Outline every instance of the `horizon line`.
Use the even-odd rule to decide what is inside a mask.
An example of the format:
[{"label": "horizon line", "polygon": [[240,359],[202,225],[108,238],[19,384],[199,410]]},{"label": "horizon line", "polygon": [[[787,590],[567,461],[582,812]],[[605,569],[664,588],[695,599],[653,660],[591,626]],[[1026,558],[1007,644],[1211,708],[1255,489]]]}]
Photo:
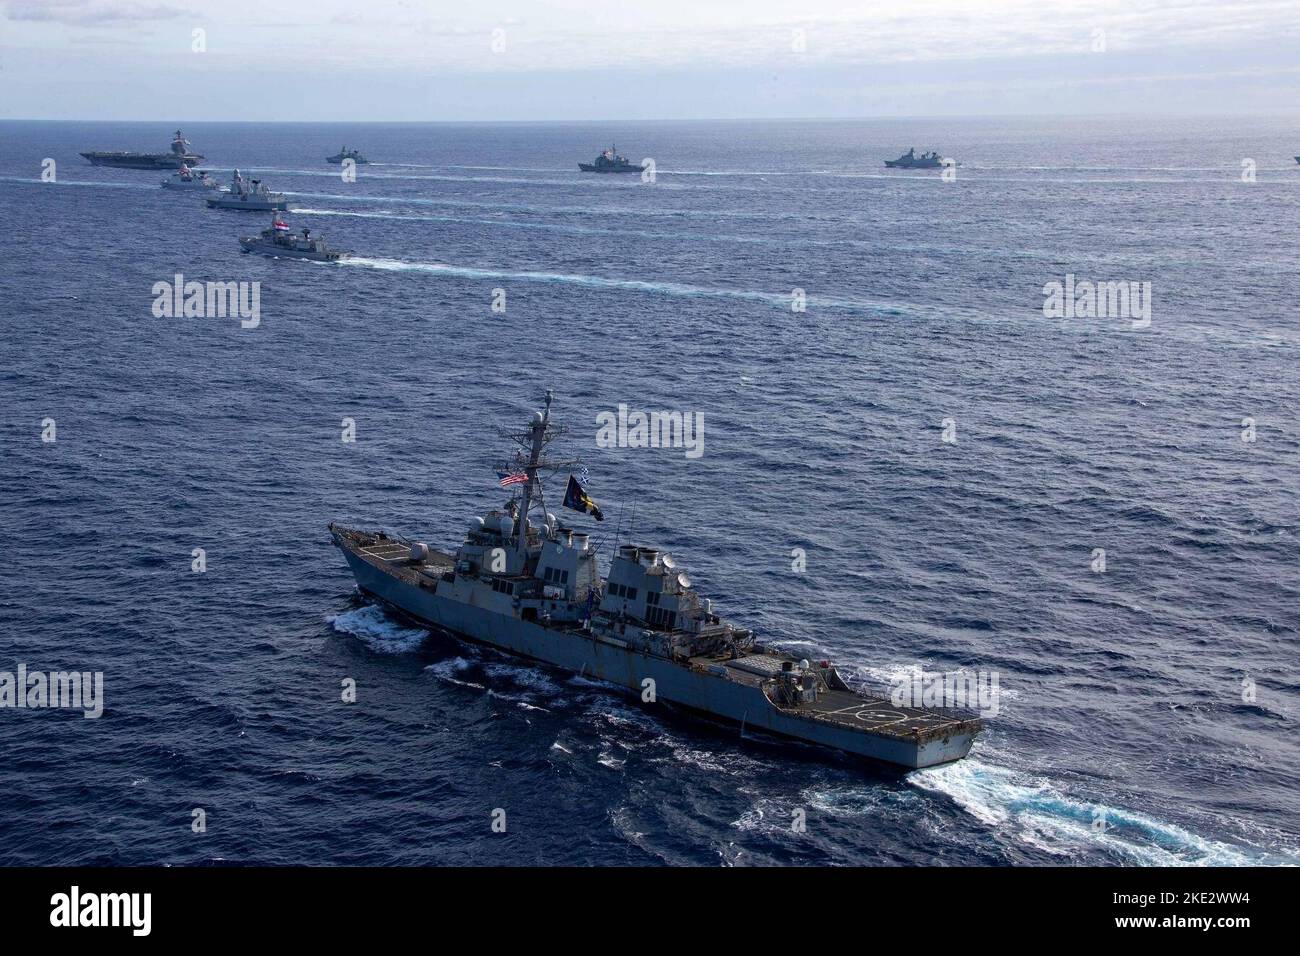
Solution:
[{"label": "horizon line", "polygon": [[919,120],[1036,119],[1074,119],[1136,117],[1193,118],[1235,118],[1243,116],[1300,116],[1300,109],[1263,108],[1252,110],[1213,111],[1123,110],[1100,112],[1022,112],[1004,113],[871,115],[857,116],[665,117],[629,119],[625,118],[472,119],[385,119],[275,120],[124,118],[110,119],[27,117],[0,117],[0,122],[59,123],[219,123],[231,125],[281,124],[318,125],[340,124],[359,125],[477,125],[500,124],[533,125],[572,123],[758,123],[781,122],[855,122]]}]

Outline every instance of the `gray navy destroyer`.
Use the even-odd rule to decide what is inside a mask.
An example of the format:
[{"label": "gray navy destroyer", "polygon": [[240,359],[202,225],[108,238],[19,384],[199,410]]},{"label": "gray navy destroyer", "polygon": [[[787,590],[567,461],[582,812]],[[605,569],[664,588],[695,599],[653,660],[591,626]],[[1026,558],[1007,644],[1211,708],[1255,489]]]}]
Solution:
[{"label": "gray navy destroyer", "polygon": [[895,160],[885,160],[884,165],[891,168],[924,169],[932,169],[941,168],[946,161],[935,151],[916,156],[914,148],[909,148],[908,152],[904,154]]},{"label": "gray navy destroyer", "polygon": [[643,167],[632,163],[623,156],[617,154],[615,146],[611,146],[596,157],[592,163],[578,163],[580,171],[602,173],[626,173],[641,172]]},{"label": "gray navy destroyer", "polygon": [[175,132],[169,153],[141,153],[125,151],[88,151],[80,154],[94,165],[148,170],[169,169],[177,169],[183,166],[193,167],[203,162],[204,156],[189,151],[189,143],[178,128]]},{"label": "gray navy destroyer", "polygon": [[186,165],[181,165],[176,173],[162,181],[162,187],[170,190],[189,191],[220,190],[219,184],[205,172],[196,173]]},{"label": "gray navy destroyer", "polygon": [[[984,724],[975,714],[962,711],[894,706],[888,699],[857,693],[828,661],[811,663],[759,642],[752,631],[721,618],[668,553],[627,543],[617,549],[603,578],[588,533],[564,525],[545,508],[541,476],[577,463],[545,459],[545,449],[564,431],[551,422],[552,395],[548,392],[545,406],[522,432],[501,432],[519,447],[503,483],[515,492],[505,505],[473,520],[463,543],[453,554],[387,532],[329,526],[334,544],[341,549],[362,593],[427,628],[618,685],[654,699],[748,728],[907,768],[926,767],[964,758]],[[599,509],[571,473],[564,506],[601,518]]]},{"label": "gray navy destroyer", "polygon": [[303,228],[300,235],[294,234],[287,223],[276,214],[269,227],[256,236],[244,237],[239,240],[242,251],[246,253],[260,253],[267,256],[302,259],[325,262],[335,262],[347,257],[349,252],[328,248],[322,236],[312,237],[309,229]]},{"label": "gray navy destroyer", "polygon": [[271,192],[260,180],[245,178],[238,169],[234,169],[229,189],[207,197],[206,201],[210,208],[233,209],[248,211],[273,212],[287,209],[287,200],[283,194]]},{"label": "gray navy destroyer", "polygon": [[369,160],[364,157],[359,150],[350,149],[345,146],[338,153],[326,158],[326,162],[337,165],[341,165],[345,160],[350,159],[357,165],[368,164]]}]

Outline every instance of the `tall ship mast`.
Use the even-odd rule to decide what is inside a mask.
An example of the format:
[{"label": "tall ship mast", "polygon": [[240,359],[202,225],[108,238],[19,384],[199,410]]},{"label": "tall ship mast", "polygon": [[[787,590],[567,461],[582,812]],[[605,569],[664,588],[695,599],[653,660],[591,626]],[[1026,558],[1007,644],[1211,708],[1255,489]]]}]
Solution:
[{"label": "tall ship mast", "polygon": [[[589,533],[566,523],[546,508],[542,476],[575,466],[578,462],[547,457],[548,447],[565,433],[551,418],[553,394],[548,391],[544,405],[521,430],[499,432],[516,447],[500,480],[512,495],[502,506],[473,519],[463,542],[451,553],[399,536],[329,524],[333,542],[341,549],[362,594],[424,627],[635,691],[643,701],[665,702],[739,725],[907,768],[925,767],[964,758],[984,724],[974,713],[949,709],[905,707],[854,691],[829,661],[808,662],[760,642],[752,631],[722,618],[697,591],[674,557],[654,547],[623,544],[611,557],[607,576],[601,574]],[[600,520],[600,509],[570,472],[563,506]]]}]

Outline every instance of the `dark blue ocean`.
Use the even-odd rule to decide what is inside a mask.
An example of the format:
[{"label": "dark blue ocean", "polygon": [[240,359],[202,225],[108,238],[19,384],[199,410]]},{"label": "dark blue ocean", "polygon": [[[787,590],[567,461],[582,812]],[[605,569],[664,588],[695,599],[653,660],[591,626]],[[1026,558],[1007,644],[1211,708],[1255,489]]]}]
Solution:
[{"label": "dark blue ocean", "polygon": [[[180,125],[220,180],[235,166],[290,194],[289,221],[356,253],[349,264],[321,265],[241,255],[237,240],[267,226],[267,216],[206,210],[197,196],[161,190],[163,174],[90,167],[84,149],[164,150],[176,124],[0,123],[0,207],[8,236],[0,272],[0,669],[103,671],[105,710],[97,721],[68,710],[0,709],[0,864],[1236,864],[1299,862],[1300,394],[1300,138],[1294,116],[1269,118],[494,125]],[[608,522],[573,516],[609,552],[618,518],[637,541],[670,550],[725,616],[882,686],[907,669],[996,671],[1002,708],[965,762],[905,775],[683,716],[599,685],[414,630],[361,603],[327,522],[384,528],[454,549],[473,516],[503,500],[492,468],[507,450],[496,429],[521,424],[549,387],[569,434],[557,452],[582,458]],[[620,405],[702,413],[706,450],[596,448],[596,415]],[[259,327],[224,318],[154,318],[152,286],[179,273],[188,280],[261,282]],[[1152,283],[1151,321],[1043,317],[1044,285],[1064,278]],[[656,182],[577,172],[610,140],[634,161],[655,158]],[[955,181],[882,167],[910,146],[958,158]],[[322,160],[346,142],[371,157],[354,184]],[[507,810],[507,833],[491,832],[493,809]],[[57,181],[40,183],[43,158],[56,160]],[[357,681],[357,703],[340,701],[343,679]],[[793,289],[806,290],[807,312],[790,310]]]}]

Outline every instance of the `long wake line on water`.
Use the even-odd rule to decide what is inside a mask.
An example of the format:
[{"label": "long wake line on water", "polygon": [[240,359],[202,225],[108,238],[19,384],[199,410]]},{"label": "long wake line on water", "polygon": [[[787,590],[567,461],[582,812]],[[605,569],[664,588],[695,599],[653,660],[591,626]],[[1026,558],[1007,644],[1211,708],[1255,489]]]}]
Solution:
[{"label": "long wake line on water", "polygon": [[[731,298],[764,303],[787,310],[791,308],[792,295],[747,290],[701,287],[677,283],[601,277],[589,275],[490,269],[429,262],[411,262],[381,258],[351,257],[340,264],[371,268],[386,271],[424,273],[473,279],[512,280],[580,285],[593,288],[685,297],[706,298]],[[886,304],[834,298],[809,296],[806,303],[810,307],[830,308],[876,315],[902,315],[902,310]]]},{"label": "long wake line on water", "polygon": [[[659,241],[728,243],[786,248],[877,248],[871,240],[843,235],[830,239],[813,239],[802,237],[743,235],[724,233],[655,231],[643,229],[609,229],[561,223],[549,223],[509,219],[331,209],[294,206],[290,211],[295,214],[438,224],[453,223],[529,231],[552,232],[571,235],[599,235],[626,239],[630,237]],[[966,255],[977,249],[987,251],[982,243],[973,241],[965,245],[950,242],[942,244],[910,242],[893,242],[892,251],[932,255],[951,254]],[[1207,251],[1203,256],[1172,259],[1158,257],[1149,252],[1127,254],[1115,253],[1098,260],[1120,264],[1166,262],[1181,265],[1203,261],[1217,261],[1217,253]],[[1057,263],[1059,255],[1049,251],[1015,250],[1015,258]],[[1281,260],[1256,259],[1251,261],[1237,260],[1237,268],[1280,269],[1288,265]],[[845,225],[858,226],[856,220],[844,219]]]}]

